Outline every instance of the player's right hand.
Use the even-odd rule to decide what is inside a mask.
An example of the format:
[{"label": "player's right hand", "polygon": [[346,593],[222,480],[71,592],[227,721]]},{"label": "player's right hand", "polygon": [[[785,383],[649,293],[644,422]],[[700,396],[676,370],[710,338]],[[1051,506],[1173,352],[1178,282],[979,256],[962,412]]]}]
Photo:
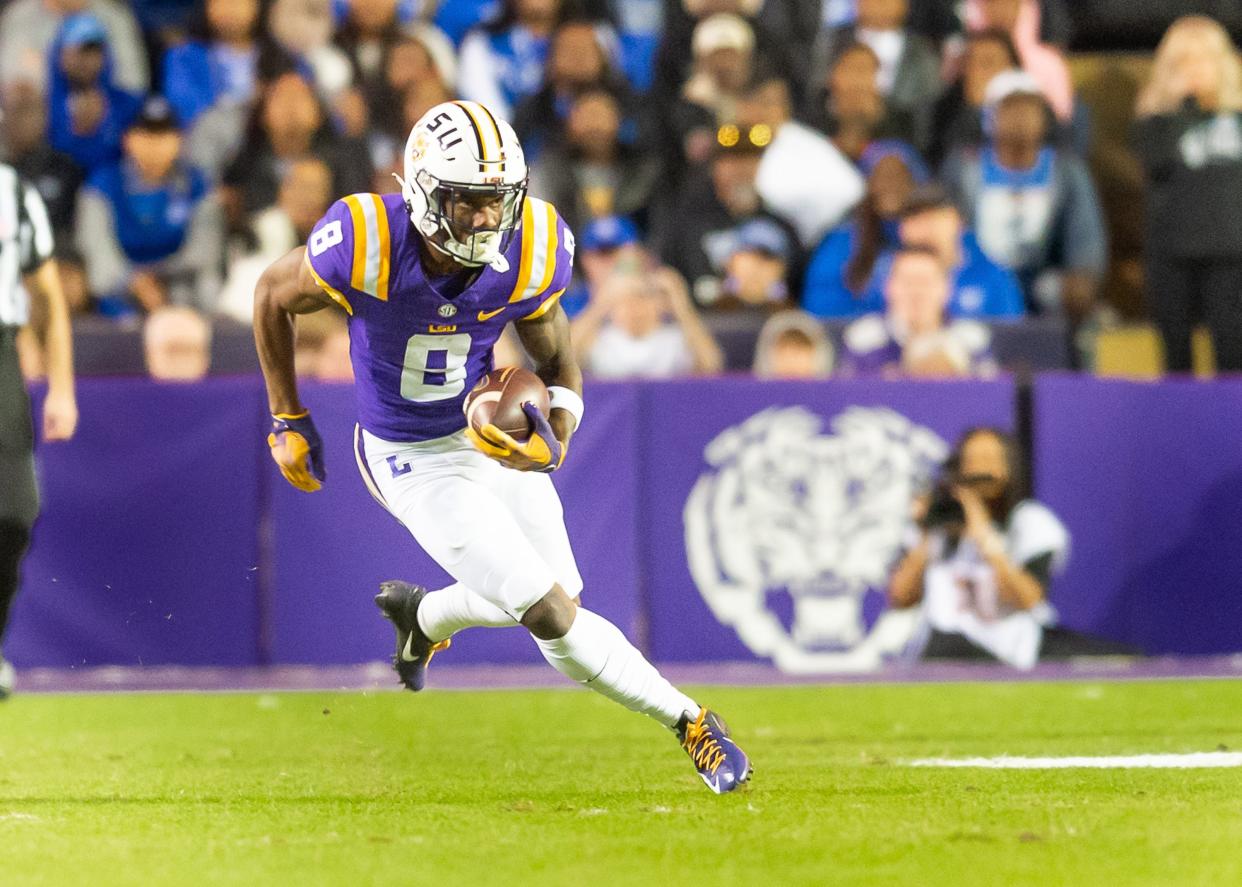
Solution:
[{"label": "player's right hand", "polygon": [[324,466],[322,441],[307,411],[297,414],[274,414],[272,427],[267,439],[273,459],[288,482],[299,490],[313,492],[319,490],[327,477]]}]

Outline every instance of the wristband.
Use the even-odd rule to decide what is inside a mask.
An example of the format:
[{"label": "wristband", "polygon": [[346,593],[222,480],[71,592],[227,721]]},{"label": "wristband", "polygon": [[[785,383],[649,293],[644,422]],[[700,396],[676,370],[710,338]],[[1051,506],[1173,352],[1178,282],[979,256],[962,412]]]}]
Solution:
[{"label": "wristband", "polygon": [[550,410],[562,409],[570,413],[575,419],[574,431],[580,425],[584,411],[584,402],[578,394],[569,388],[558,386],[550,386],[548,390],[550,402]]}]

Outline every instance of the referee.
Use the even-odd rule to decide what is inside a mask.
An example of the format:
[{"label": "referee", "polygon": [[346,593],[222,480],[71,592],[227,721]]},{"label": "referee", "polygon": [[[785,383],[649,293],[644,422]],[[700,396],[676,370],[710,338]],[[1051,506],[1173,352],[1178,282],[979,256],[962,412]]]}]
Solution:
[{"label": "referee", "polygon": [[0,163],[0,700],[12,692],[13,668],[3,657],[2,645],[12,600],[17,592],[20,562],[30,542],[30,533],[39,508],[33,457],[34,433],[27,390],[19,368],[16,340],[19,329],[30,321],[31,307],[28,293],[45,302],[35,314],[46,318],[45,340],[48,388],[43,417],[43,440],[52,441],[68,440],[74,433],[78,416],[74,393],[69,315],[53,257],[53,236],[44,204],[34,187],[21,180],[13,168]]}]

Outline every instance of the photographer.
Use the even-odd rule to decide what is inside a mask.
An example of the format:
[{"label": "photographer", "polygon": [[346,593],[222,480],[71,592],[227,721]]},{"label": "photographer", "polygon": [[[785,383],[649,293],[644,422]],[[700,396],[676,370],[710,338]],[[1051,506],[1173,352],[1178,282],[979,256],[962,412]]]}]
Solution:
[{"label": "photographer", "polygon": [[893,573],[888,598],[894,608],[910,608],[922,602],[927,639],[921,656],[930,659],[968,659],[993,658],[1019,668],[1031,668],[1039,656],[1045,628],[1055,621],[1055,613],[1045,600],[1050,578],[1065,565],[1070,540],[1064,525],[1045,505],[1022,497],[1021,464],[1014,441],[998,429],[980,428],[967,432],[947,461],[940,480],[929,496],[918,504],[917,527],[912,531],[911,546]]}]

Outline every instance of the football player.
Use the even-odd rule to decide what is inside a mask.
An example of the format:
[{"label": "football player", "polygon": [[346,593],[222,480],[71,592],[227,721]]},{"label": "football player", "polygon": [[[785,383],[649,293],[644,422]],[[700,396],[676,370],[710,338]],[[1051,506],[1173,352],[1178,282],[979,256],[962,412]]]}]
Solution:
[{"label": "football player", "polygon": [[[385,582],[375,601],[397,629],[396,671],[408,689],[422,689],[427,664],[457,631],[473,626],[525,626],[551,666],[576,681],[675,730],[704,782],[718,794],[745,784],[752,768],[719,716],[674,688],[610,622],[578,604],[582,583],[563,523],[561,504],[548,475],[562,465],[573,433],[582,419],[581,376],[570,342],[568,321],[558,301],[570,281],[575,240],[552,205],[527,196],[527,166],[512,127],[475,102],[438,104],[413,127],[405,148],[401,195],[354,194],[336,202],[314,229],[307,243],[271,265],[256,287],[254,328],[272,413],[270,452],[286,479],[298,489],[315,492],[325,480],[321,441],[295,386],[293,316],[335,306],[348,313],[358,415],[354,444],[358,468],[373,497],[400,521],[457,582],[436,592],[400,581]],[[492,426],[468,432],[462,406],[468,392],[493,368],[493,346],[511,321],[549,391],[552,405],[545,416],[532,403],[524,406],[535,430],[521,443]]]}]

